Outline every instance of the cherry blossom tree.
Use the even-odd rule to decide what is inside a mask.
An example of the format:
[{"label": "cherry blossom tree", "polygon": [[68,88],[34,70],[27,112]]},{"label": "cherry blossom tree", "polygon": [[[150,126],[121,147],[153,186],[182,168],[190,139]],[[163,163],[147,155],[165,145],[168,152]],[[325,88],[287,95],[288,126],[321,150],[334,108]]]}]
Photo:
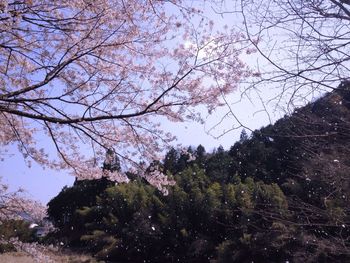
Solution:
[{"label": "cherry blossom tree", "polygon": [[[40,203],[27,197],[25,192],[22,188],[14,191],[10,191],[8,185],[5,184],[0,176],[0,225],[9,220],[19,220],[28,219],[30,216],[31,221],[46,227],[49,230],[53,232],[54,228],[50,222],[44,220],[47,215],[47,208]],[[9,244],[14,247],[18,251],[25,252],[41,262],[55,262],[47,255],[49,250],[55,250],[53,246],[46,247],[35,242],[29,243],[20,241],[18,237],[7,238],[3,236],[0,236],[0,244]]]},{"label": "cherry blossom tree", "polygon": [[10,191],[8,185],[2,182],[0,176],[0,223],[5,220],[18,219],[24,219],[21,217],[25,214],[31,217],[32,220],[38,223],[42,221],[46,215],[46,207],[39,203],[30,199],[25,196],[25,192],[22,188],[15,191]]},{"label": "cherry blossom tree", "polygon": [[[85,179],[97,178],[102,175],[100,167],[105,152],[110,149],[119,157],[123,165],[137,167],[141,158],[146,164],[158,159],[163,151],[175,138],[162,130],[159,123],[164,120],[175,122],[192,121],[202,121],[201,111],[197,108],[204,106],[210,113],[222,104],[221,97],[235,90],[239,81],[251,74],[239,57],[243,47],[241,34],[228,30],[223,33],[217,31],[212,21],[205,16],[203,9],[216,1],[205,1],[197,2],[182,0],[161,1],[155,0],[100,0],[94,1],[72,0],[22,0],[18,1],[0,0],[0,142],[3,146],[17,144],[19,150],[28,161],[33,160],[46,167],[58,169],[71,169],[78,178]],[[165,185],[169,183],[162,174],[153,172],[154,176],[144,176],[155,185]],[[38,140],[44,136],[49,139],[58,156],[51,155],[45,143],[45,150]],[[116,181],[126,181],[125,176],[119,172],[110,173],[105,171],[105,175]]]}]

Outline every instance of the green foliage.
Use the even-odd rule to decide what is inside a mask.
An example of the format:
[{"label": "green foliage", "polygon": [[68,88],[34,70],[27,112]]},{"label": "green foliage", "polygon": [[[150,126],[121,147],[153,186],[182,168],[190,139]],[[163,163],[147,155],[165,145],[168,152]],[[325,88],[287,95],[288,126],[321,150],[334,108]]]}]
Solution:
[{"label": "green foliage", "polygon": [[2,243],[4,244],[0,244],[0,254],[5,253],[11,252],[15,252],[16,250],[16,249],[13,244],[9,243]]},{"label": "green foliage", "polygon": [[343,222],[346,216],[345,208],[342,204],[338,199],[325,199],[324,203],[330,220],[336,223],[340,223]]},{"label": "green foliage", "polygon": [[[339,262],[350,260],[349,202],[350,170],[346,149],[350,142],[349,130],[350,114],[349,105],[338,108],[327,99],[322,99],[296,113],[253,133],[249,138],[245,135],[227,151],[220,147],[212,153],[206,153],[204,147],[198,146],[196,150],[188,149],[198,158],[190,161],[188,155],[174,149],[169,150],[160,166],[175,179],[176,185],[169,188],[169,196],[164,196],[143,180],[134,178],[131,183],[115,185],[107,181],[77,182],[70,188],[66,188],[49,203],[49,215],[59,229],[58,236],[67,240],[68,245],[86,249],[105,261],[136,262],[252,262],[301,262],[310,258],[311,262]],[[341,131],[333,136],[311,136],[322,132],[334,133],[334,122]],[[326,116],[321,117],[320,112],[326,112]]]},{"label": "green foliage", "polygon": [[233,262],[233,258],[232,251],[234,251],[234,242],[230,240],[226,240],[219,244],[216,249],[217,249],[217,258],[214,262],[216,263],[220,263]]},{"label": "green foliage", "polygon": [[[161,195],[155,188],[140,181],[134,181],[128,184],[123,184],[108,187],[95,198],[95,203],[89,206],[77,207],[74,213],[75,217],[68,224],[73,224],[75,229],[80,229],[79,235],[80,245],[87,248],[99,258],[137,261],[143,259],[148,259],[153,262],[161,262],[172,258],[183,262],[189,258],[195,258],[204,262],[215,255],[216,248],[223,238],[231,237],[239,243],[240,239],[233,232],[224,230],[223,225],[230,225],[234,222],[240,222],[246,231],[256,218],[251,211],[261,203],[258,202],[273,203],[275,208],[283,207],[286,201],[282,191],[275,185],[267,185],[262,182],[256,182],[251,178],[247,178],[242,182],[237,180],[235,184],[224,184],[210,179],[204,170],[195,163],[193,163],[175,176],[177,184],[170,189],[168,197]],[[72,236],[70,244],[76,243],[76,237]],[[63,228],[61,234],[66,235]],[[252,221],[247,220],[249,216]],[[68,190],[64,189],[63,194]]]},{"label": "green foliage", "polygon": [[10,240],[8,239],[16,237],[20,240],[24,242],[29,242],[33,241],[34,237],[34,230],[29,228],[29,223],[22,220],[6,220],[0,223],[0,237],[5,240]]},{"label": "green foliage", "polygon": [[240,141],[241,143],[249,139],[249,137],[245,129],[244,129],[241,131],[239,143]]}]

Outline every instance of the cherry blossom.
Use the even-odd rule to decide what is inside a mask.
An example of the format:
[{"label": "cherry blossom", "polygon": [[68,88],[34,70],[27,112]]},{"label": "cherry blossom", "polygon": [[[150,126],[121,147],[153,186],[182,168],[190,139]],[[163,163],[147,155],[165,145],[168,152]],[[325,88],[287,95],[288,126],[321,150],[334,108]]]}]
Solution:
[{"label": "cherry blossom", "polygon": [[[231,32],[219,33],[212,21],[205,16],[204,9],[217,1],[200,1],[193,7],[193,1],[179,0],[166,1],[120,0],[98,0],[94,1],[70,0],[53,1],[43,0],[1,1],[0,3],[0,142],[2,146],[16,144],[28,163],[33,160],[45,167],[56,169],[70,169],[74,175],[81,179],[91,179],[106,176],[118,182],[127,180],[122,173],[105,173],[99,168],[106,150],[113,149],[121,160],[123,168],[138,167],[141,159],[145,164],[160,159],[164,151],[175,138],[172,134],[164,132],[160,126],[161,122],[203,121],[202,113],[197,106],[205,106],[209,113],[224,104],[221,98],[235,90],[240,80],[252,74],[239,57],[244,47],[242,33]],[[147,180],[160,187],[171,183],[157,173],[145,176]],[[50,139],[50,144],[40,142],[45,137]]]},{"label": "cherry blossom", "polygon": [[52,245],[48,246],[41,245],[36,242],[29,243],[20,241],[18,238],[12,238],[9,240],[5,240],[0,238],[0,244],[9,244],[13,245],[18,252],[24,252],[28,254],[34,258],[35,262],[43,262],[52,263],[57,262],[52,258],[50,257],[48,252],[52,251],[54,252],[58,251],[58,248],[53,246]]},{"label": "cherry blossom", "polygon": [[19,189],[15,191],[10,191],[8,186],[1,182],[1,176],[0,178],[0,224],[2,220],[18,219],[22,219],[23,215],[25,214],[30,217],[33,221],[38,223],[42,222],[46,214],[46,207],[40,203],[36,201],[30,199],[26,197],[23,189]]}]

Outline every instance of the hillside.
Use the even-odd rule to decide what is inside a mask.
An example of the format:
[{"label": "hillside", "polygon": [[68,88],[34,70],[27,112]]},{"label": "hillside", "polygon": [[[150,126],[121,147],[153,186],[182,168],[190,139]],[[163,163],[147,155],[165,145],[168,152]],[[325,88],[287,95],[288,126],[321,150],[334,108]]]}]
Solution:
[{"label": "hillside", "polygon": [[51,237],[73,248],[90,252],[98,258],[113,262],[322,262],[341,262],[350,261],[350,220],[349,215],[350,173],[350,87],[345,83],[336,90],[285,117],[274,124],[253,132],[248,139],[245,135],[226,152],[220,147],[212,153],[206,153],[202,146],[190,150],[196,156],[196,160],[190,160],[188,156],[174,149],[170,150],[160,165],[165,172],[176,180],[177,184],[169,189],[169,195],[165,196],[144,181],[130,174],[132,183],[116,185],[106,180],[76,182],[73,187],[65,189],[49,203],[49,214],[59,231]]}]

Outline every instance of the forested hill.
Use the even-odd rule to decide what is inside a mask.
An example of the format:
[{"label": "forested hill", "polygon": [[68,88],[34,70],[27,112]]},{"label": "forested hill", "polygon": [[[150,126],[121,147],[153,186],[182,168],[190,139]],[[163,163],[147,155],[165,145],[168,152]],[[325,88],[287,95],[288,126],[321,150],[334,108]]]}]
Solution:
[{"label": "forested hill", "polygon": [[[344,176],[349,172],[350,158],[350,91],[344,86],[340,86],[338,90],[328,94],[314,102],[297,110],[290,116],[286,116],[274,124],[253,132],[251,138],[237,143],[231,147],[229,154],[233,159],[235,166],[233,170],[238,172],[240,176],[250,176],[268,182],[275,182],[281,185],[291,180],[295,180],[301,183],[313,180],[319,180],[325,183],[324,187],[338,187],[336,193],[341,194],[350,193],[349,184],[350,176]],[[322,188],[322,190],[333,196],[333,191]]]},{"label": "forested hill", "polygon": [[343,84],[336,90],[285,117],[274,124],[253,132],[249,138],[243,131],[240,141],[235,143],[227,152],[220,147],[212,153],[206,153],[202,145],[191,150],[197,159],[190,161],[188,156],[174,149],[170,150],[161,164],[162,169],[176,180],[177,184],[169,189],[169,195],[165,196],[142,180],[130,175],[134,180],[128,184],[115,185],[107,180],[85,181],[76,182],[73,187],[63,189],[49,204],[49,214],[59,231],[51,238],[64,242],[67,246],[92,252],[96,257],[111,262],[350,262],[350,220],[349,216],[350,172],[350,95],[347,85]]}]

